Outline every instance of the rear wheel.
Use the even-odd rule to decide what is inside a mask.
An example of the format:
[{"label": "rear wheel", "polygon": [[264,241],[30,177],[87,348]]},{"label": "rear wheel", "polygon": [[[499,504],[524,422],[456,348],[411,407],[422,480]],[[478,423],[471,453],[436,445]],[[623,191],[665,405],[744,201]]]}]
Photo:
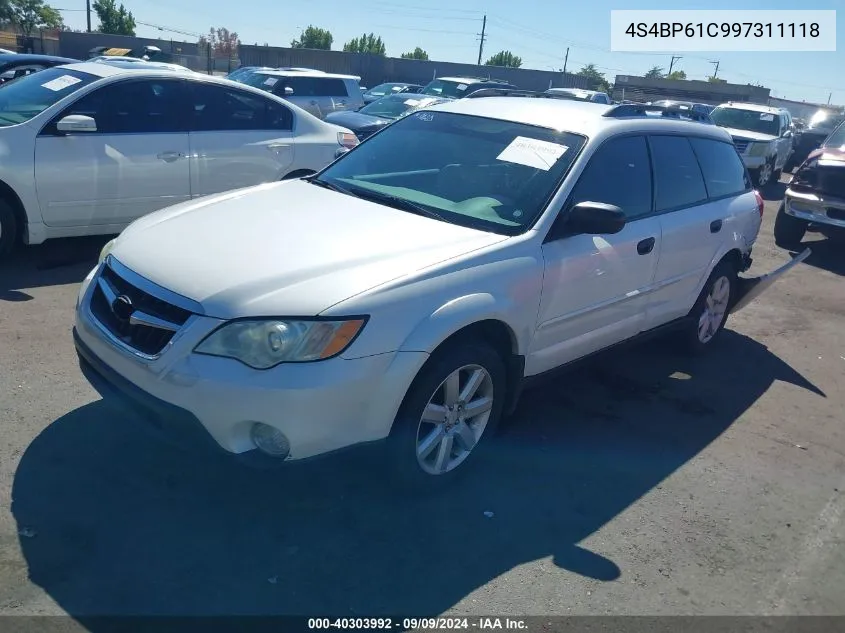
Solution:
[{"label": "rear wheel", "polygon": [[737,274],[735,267],[729,261],[722,261],[714,269],[704,286],[699,297],[690,313],[690,324],[685,333],[688,348],[695,354],[703,351],[711,346],[723,329],[728,316],[736,288]]},{"label": "rear wheel", "polygon": [[804,220],[797,218],[786,213],[784,203],[782,203],[779,209],[775,220],[774,229],[774,236],[776,244],[784,248],[788,248],[796,246],[801,242],[807,229],[808,223]]},{"label": "rear wheel", "polygon": [[17,222],[13,208],[4,200],[0,200],[0,259],[9,255],[16,245],[17,241],[19,228]]},{"label": "rear wheel", "polygon": [[429,490],[447,484],[469,468],[467,463],[475,460],[493,434],[501,417],[506,393],[506,369],[501,357],[489,345],[479,342],[466,342],[436,351],[417,376],[408,392],[393,426],[387,447],[392,468],[406,485],[419,490]]}]

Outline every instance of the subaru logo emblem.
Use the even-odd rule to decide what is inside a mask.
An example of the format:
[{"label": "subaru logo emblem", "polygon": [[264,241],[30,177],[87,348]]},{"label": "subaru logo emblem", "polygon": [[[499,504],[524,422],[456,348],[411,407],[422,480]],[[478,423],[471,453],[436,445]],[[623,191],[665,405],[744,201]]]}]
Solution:
[{"label": "subaru logo emblem", "polygon": [[130,298],[126,295],[120,295],[115,299],[111,305],[111,308],[117,319],[124,322],[129,320],[134,311],[134,307]]}]

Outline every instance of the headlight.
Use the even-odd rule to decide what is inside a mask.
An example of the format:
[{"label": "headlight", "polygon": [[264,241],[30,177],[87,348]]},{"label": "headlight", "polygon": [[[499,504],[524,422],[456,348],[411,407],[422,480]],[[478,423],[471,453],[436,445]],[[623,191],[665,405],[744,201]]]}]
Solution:
[{"label": "headlight", "polygon": [[98,260],[98,264],[103,262],[108,255],[114,247],[117,238],[114,238],[106,243],[102,248],[100,252]]},{"label": "headlight", "polygon": [[342,353],[357,336],[366,322],[365,318],[339,320],[245,320],[231,322],[215,330],[194,349],[195,353],[233,358],[255,369],[267,369],[285,362],[309,362],[327,359]]},{"label": "headlight", "polygon": [[756,142],[752,143],[749,151],[749,156],[764,156],[768,153],[769,145],[768,143],[762,143]]}]

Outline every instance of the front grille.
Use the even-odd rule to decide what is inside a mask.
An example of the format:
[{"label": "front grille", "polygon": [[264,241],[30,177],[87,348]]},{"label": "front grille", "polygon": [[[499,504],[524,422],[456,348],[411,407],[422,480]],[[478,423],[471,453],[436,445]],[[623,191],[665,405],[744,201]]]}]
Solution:
[{"label": "front grille", "polygon": [[[90,306],[92,314],[103,326],[117,338],[130,347],[146,355],[157,355],[174,336],[175,331],[138,324],[132,324],[127,320],[122,320],[118,318],[98,281],[95,281],[96,285],[93,291]],[[192,316],[190,312],[160,299],[133,285],[118,275],[113,269],[107,265],[102,268],[101,276],[111,287],[117,295],[124,295],[129,298],[135,310],[168,322],[181,326]]]},{"label": "front grille", "polygon": [[734,139],[734,143],[737,150],[740,154],[745,152],[749,144],[749,140],[741,139]]},{"label": "front grille", "polygon": [[833,167],[817,166],[817,176],[818,188],[823,196],[845,199],[845,166],[841,167]]}]

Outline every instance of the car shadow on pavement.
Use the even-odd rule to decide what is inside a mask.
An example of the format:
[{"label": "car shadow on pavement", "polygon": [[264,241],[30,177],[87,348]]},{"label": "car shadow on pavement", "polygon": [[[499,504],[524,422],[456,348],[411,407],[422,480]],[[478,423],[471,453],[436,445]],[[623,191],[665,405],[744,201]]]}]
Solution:
[{"label": "car shadow on pavement", "polygon": [[0,301],[26,301],[32,299],[31,295],[20,290],[24,289],[81,282],[85,276],[96,263],[99,253],[103,246],[112,236],[94,236],[90,237],[49,240],[43,244],[30,247],[19,247],[8,260],[0,262]]},{"label": "car shadow on pavement", "polygon": [[[677,355],[669,342],[654,342],[616,351],[561,373],[524,394],[520,406],[469,474],[455,486],[430,495],[412,496],[393,489],[374,456],[345,455],[280,470],[248,470],[215,453],[174,449],[149,438],[138,415],[111,401],[100,400],[66,414],[43,431],[23,454],[13,482],[13,513],[22,536],[19,541],[33,582],[92,631],[107,630],[85,616],[135,614],[198,615],[291,614],[319,616],[432,615],[443,613],[477,589],[518,566],[543,558],[564,571],[607,582],[629,582],[632,572],[581,543],[698,454],[732,425],[777,380],[825,395],[757,341],[727,330],[708,355],[692,358]],[[527,592],[535,580],[525,578]]]},{"label": "car shadow on pavement", "polygon": [[830,229],[826,227],[816,227],[815,231],[807,233],[810,235],[816,233],[821,239],[806,240],[789,252],[792,257],[796,256],[807,247],[811,248],[811,255],[802,263],[845,277],[845,231],[838,229]]}]

